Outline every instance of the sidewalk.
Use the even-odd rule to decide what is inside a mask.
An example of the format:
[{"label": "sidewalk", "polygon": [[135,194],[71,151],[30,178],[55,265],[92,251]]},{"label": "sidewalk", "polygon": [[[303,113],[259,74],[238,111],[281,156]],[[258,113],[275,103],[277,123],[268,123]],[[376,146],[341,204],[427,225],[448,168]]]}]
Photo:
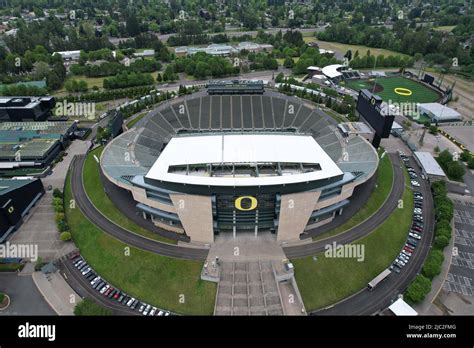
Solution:
[{"label": "sidewalk", "polygon": [[32,275],[32,279],[40,292],[53,310],[59,315],[67,315],[71,316],[75,314],[73,312],[76,304],[81,301],[81,297],[74,291],[62,277],[59,271],[51,274],[45,274],[41,272],[34,272]]}]

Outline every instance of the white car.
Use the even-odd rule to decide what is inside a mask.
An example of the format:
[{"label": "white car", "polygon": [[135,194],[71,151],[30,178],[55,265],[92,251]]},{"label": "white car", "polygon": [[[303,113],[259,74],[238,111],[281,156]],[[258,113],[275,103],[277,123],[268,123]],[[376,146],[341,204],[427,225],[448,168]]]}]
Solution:
[{"label": "white car", "polygon": [[100,290],[100,294],[104,294],[106,290],[110,288],[110,285],[106,284],[108,285],[106,285]]},{"label": "white car", "polygon": [[145,304],[142,303],[139,309],[139,312],[142,313],[145,308]]},{"label": "white car", "polygon": [[159,310],[157,314],[157,316],[163,316],[164,315],[164,311],[160,310]]},{"label": "white car", "polygon": [[418,181],[414,180],[413,181],[412,179],[411,184],[416,187],[420,187],[420,185]]},{"label": "white car", "polygon": [[88,267],[81,272],[83,274],[81,275],[86,275],[90,270],[91,272],[91,268],[89,267]]},{"label": "white car", "polygon": [[151,305],[147,305],[145,309],[144,309],[142,314],[145,316],[148,315],[149,311],[151,307]]},{"label": "white car", "polygon": [[102,277],[98,276],[97,277],[93,279],[90,283],[92,285],[96,284],[96,283],[102,279],[100,278]]},{"label": "white car", "polygon": [[157,308],[156,307],[152,307],[152,308],[149,314],[150,316],[154,316],[157,310]]},{"label": "white car", "polygon": [[127,305],[126,303],[127,307],[130,307],[135,300],[136,299],[132,297],[127,303]]},{"label": "white car", "polygon": [[417,234],[411,233],[409,233],[409,236],[419,240],[421,239],[421,236]]}]

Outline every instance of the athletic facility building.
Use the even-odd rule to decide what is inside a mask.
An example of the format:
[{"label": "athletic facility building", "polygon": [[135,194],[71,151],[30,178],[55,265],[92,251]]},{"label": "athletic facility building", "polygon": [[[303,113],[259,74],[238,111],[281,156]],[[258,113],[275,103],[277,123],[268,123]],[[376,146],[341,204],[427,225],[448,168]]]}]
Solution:
[{"label": "athletic facility building", "polygon": [[372,145],[362,137],[355,135],[343,136],[334,121],[319,109],[303,100],[267,90],[255,95],[255,86],[247,93],[239,82],[239,94],[228,90],[220,94],[203,91],[169,101],[152,110],[133,128],[111,141],[103,151],[100,162],[105,177],[116,185],[130,191],[144,218],[150,219],[159,227],[189,236],[192,242],[212,243],[217,233],[232,233],[237,238],[243,231],[257,234],[261,231],[270,231],[276,234],[279,241],[297,240],[305,230],[313,229],[334,219],[349,202],[355,187],[371,178],[378,167],[378,155]]}]

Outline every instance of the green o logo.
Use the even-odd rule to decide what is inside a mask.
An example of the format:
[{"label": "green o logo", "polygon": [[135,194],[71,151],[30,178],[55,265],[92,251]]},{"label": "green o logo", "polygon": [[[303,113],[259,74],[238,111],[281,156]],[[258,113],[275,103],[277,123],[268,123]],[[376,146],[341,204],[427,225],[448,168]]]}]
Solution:
[{"label": "green o logo", "polygon": [[[243,197],[238,197],[235,201],[235,208],[242,211],[249,211],[254,210],[257,206],[258,202],[256,198],[252,196],[241,196]],[[246,208],[242,207],[242,202],[244,199],[250,201],[250,203],[249,207]]]}]

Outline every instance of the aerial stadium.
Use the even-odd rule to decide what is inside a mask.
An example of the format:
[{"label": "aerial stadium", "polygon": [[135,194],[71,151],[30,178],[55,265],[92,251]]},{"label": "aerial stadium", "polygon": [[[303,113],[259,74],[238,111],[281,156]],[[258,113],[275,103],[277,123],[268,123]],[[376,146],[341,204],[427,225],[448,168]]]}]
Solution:
[{"label": "aerial stadium", "polygon": [[363,136],[342,134],[333,119],[313,104],[264,88],[262,81],[221,81],[209,84],[207,89],[163,103],[150,112],[131,129],[109,142],[101,155],[100,162],[105,179],[130,192],[144,218],[150,220],[160,228],[186,235],[193,242],[210,244],[219,233],[232,233],[237,239],[240,233],[258,233],[268,231],[275,233],[277,241],[286,242],[300,239],[301,234],[334,220],[349,203],[355,187],[369,180],[375,174],[378,164],[378,156],[375,148]]}]

